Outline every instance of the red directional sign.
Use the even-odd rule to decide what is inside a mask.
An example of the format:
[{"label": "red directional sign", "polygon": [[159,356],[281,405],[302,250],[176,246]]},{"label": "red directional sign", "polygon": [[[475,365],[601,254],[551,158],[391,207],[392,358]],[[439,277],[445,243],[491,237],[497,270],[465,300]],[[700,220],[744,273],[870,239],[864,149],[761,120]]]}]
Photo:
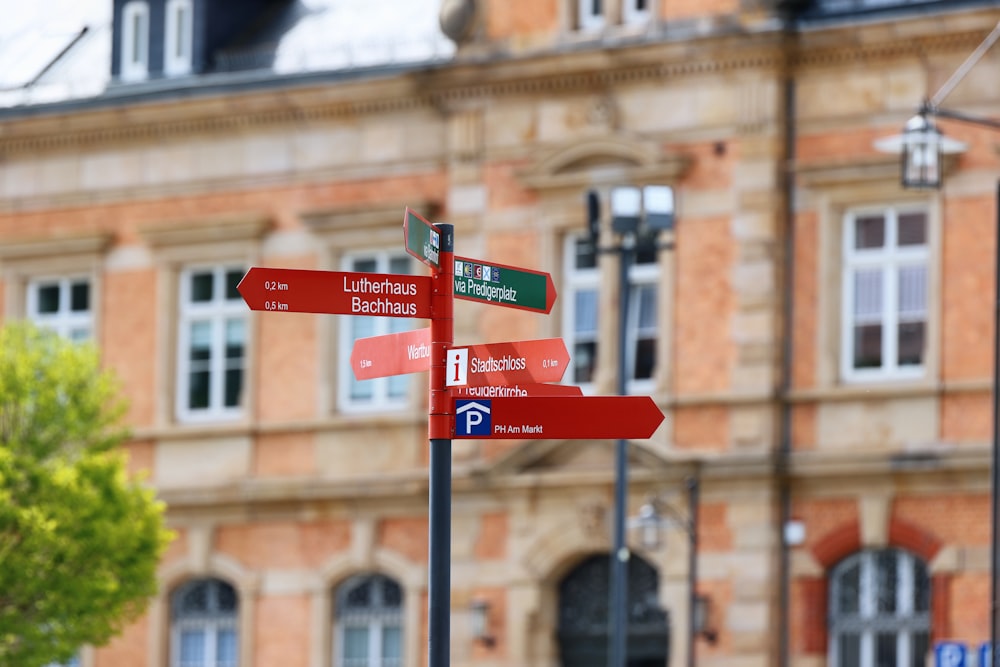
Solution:
[{"label": "red directional sign", "polygon": [[456,398],[488,398],[542,396],[583,396],[582,390],[579,386],[541,383],[519,383],[511,385],[490,385],[449,387],[452,396]]},{"label": "red directional sign", "polygon": [[454,438],[531,439],[622,439],[651,437],[665,417],[649,396],[573,397],[475,398],[454,400]]},{"label": "red directional sign", "polygon": [[486,344],[448,349],[447,355],[446,386],[511,385],[517,383],[536,383],[559,382],[568,367],[570,356],[562,338],[544,339]]},{"label": "red directional sign", "polygon": [[363,380],[430,370],[431,337],[430,328],[426,327],[398,333],[355,339],[350,359],[352,368],[356,379]]},{"label": "red directional sign", "polygon": [[251,310],[268,311],[427,318],[431,317],[430,298],[432,289],[431,278],[427,276],[306,270],[252,267],[236,287]]}]

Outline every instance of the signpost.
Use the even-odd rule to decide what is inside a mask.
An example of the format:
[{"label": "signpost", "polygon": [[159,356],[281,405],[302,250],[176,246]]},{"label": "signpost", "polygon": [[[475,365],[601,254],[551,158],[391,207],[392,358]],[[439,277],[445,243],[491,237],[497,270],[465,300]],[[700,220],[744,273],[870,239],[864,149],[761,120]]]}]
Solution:
[{"label": "signpost", "polygon": [[528,438],[571,439],[650,438],[665,417],[649,396],[605,396],[571,397],[554,397],[501,398],[489,399],[455,399],[455,438],[524,439]]},{"label": "signpost", "polygon": [[407,207],[404,216],[404,243],[406,251],[411,255],[433,269],[440,268],[440,252],[441,248],[440,229],[429,222]]},{"label": "signpost", "polygon": [[252,267],[236,287],[251,310],[263,311],[430,318],[431,278],[425,276]]},{"label": "signpost", "polygon": [[549,273],[454,256],[454,232],[452,224],[432,224],[406,207],[403,224],[405,251],[431,268],[431,276],[263,268],[251,267],[237,287],[250,309],[260,311],[430,318],[430,328],[356,340],[350,363],[358,380],[425,370],[430,370],[428,429],[429,440],[428,667],[450,666],[451,447],[453,438],[560,439],[649,438],[665,418],[649,396],[583,397],[580,388],[545,383],[559,381],[568,365],[569,353],[560,338],[452,348],[454,298],[549,314],[557,296]]},{"label": "signpost", "polygon": [[561,338],[486,344],[453,348],[447,350],[447,371],[446,382],[448,386],[559,382],[564,374],[569,362],[569,353]]},{"label": "signpost", "polygon": [[548,314],[553,306],[556,296],[555,288],[550,274],[496,263],[489,263],[478,260],[455,256],[455,281],[454,296],[458,299],[477,301]]},{"label": "signpost", "polygon": [[363,380],[426,371],[430,369],[431,335],[429,326],[397,333],[362,338],[355,340],[350,359],[351,365],[356,379]]}]

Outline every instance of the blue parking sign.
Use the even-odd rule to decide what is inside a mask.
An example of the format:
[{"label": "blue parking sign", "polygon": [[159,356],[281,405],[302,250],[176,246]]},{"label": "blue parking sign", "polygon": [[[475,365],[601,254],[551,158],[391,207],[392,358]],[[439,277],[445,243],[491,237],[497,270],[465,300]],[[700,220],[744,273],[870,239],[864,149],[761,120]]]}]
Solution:
[{"label": "blue parking sign", "polygon": [[455,431],[456,435],[468,436],[473,435],[489,436],[492,432],[491,421],[491,401],[480,399],[473,400],[465,399],[455,400]]},{"label": "blue parking sign", "polygon": [[935,647],[935,667],[966,667],[966,649],[965,645],[957,642],[940,642]]}]

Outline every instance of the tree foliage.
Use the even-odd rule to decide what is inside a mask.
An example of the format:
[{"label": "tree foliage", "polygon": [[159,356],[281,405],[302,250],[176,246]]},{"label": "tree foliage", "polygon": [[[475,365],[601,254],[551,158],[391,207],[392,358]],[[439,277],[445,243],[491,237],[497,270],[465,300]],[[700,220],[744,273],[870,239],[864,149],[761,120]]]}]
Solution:
[{"label": "tree foliage", "polygon": [[129,435],[123,425],[125,407],[114,375],[101,368],[96,348],[88,344],[76,344],[26,323],[12,323],[0,328],[0,667],[36,667],[69,659],[84,644],[102,645],[143,612],[150,597],[156,593],[156,566],[170,536],[163,523],[163,507],[150,489],[128,475],[120,446]]}]

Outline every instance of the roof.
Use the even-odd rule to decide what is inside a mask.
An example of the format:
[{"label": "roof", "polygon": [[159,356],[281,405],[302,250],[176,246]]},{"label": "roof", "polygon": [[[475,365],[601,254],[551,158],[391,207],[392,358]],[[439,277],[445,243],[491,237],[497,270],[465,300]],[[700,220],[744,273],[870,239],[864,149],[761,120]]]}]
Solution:
[{"label": "roof", "polygon": [[[455,48],[438,26],[438,0],[290,0],[273,21],[243,40],[239,46],[216,53],[216,69],[210,76],[216,85],[229,74],[253,72],[253,81],[322,72],[342,72],[384,66],[413,66],[450,58]],[[76,100],[97,99],[147,84],[118,84],[111,81],[112,23],[113,0],[47,0],[43,2],[11,2],[0,25],[0,108],[27,107]],[[157,81],[157,90],[198,85],[199,76]]]}]

